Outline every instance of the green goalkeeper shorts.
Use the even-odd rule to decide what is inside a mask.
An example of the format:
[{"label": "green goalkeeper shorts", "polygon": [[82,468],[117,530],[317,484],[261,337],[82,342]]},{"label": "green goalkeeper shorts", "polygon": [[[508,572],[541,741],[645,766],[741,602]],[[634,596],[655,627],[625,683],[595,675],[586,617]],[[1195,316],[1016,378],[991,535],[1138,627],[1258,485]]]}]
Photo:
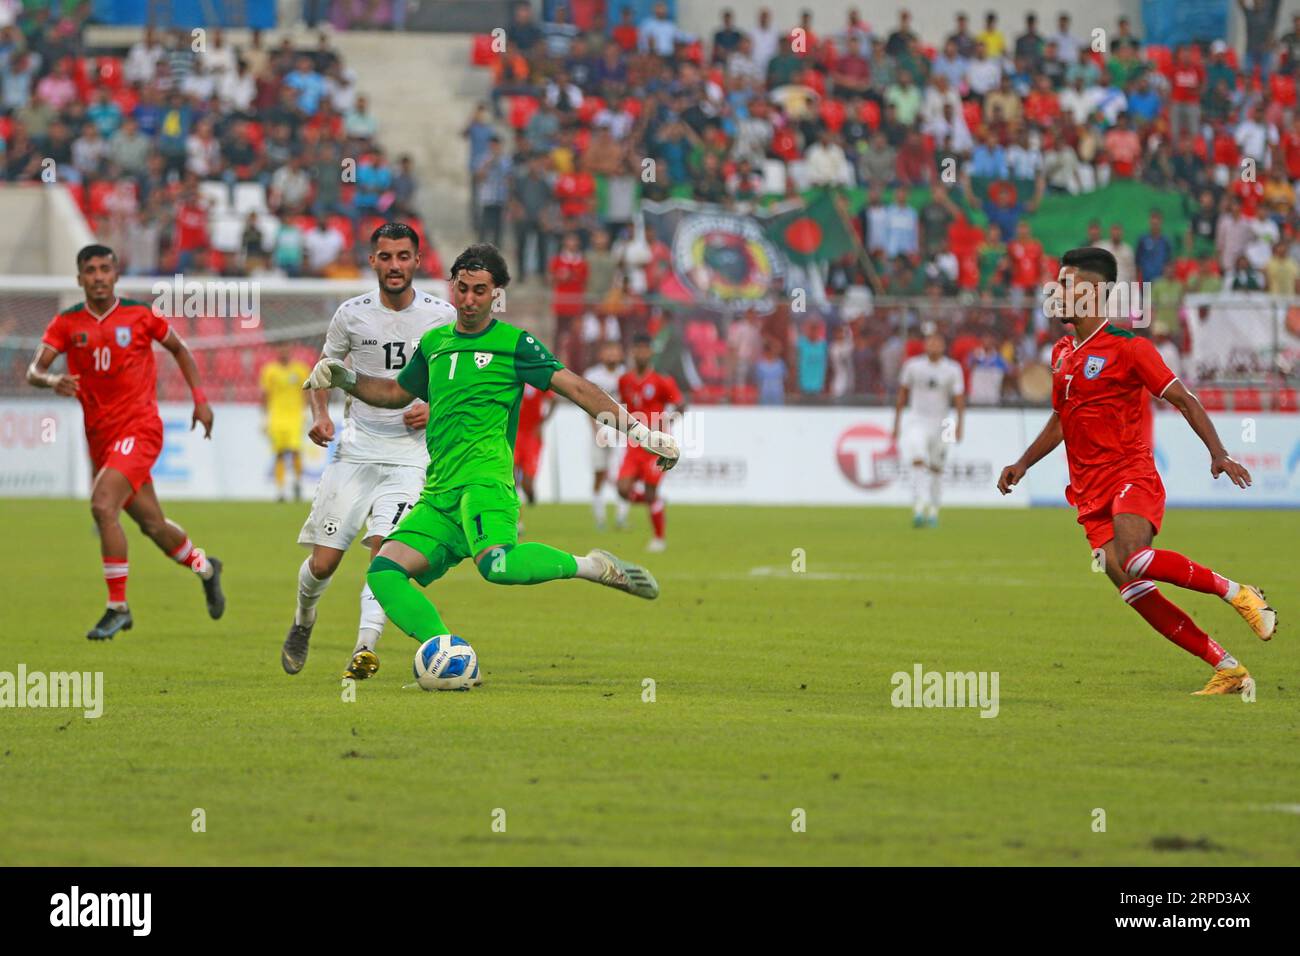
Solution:
[{"label": "green goalkeeper shorts", "polygon": [[401,520],[398,526],[385,540],[399,542],[413,548],[426,558],[430,568],[414,578],[423,586],[427,586],[466,558],[472,557],[491,547],[516,544],[520,504],[514,489],[503,485],[470,485],[434,495],[423,495]]}]

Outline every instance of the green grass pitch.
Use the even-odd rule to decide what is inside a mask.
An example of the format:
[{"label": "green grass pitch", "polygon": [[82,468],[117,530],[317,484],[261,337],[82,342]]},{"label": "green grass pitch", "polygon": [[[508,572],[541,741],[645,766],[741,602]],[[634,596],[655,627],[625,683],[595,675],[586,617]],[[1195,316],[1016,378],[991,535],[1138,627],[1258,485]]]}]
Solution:
[{"label": "green grass pitch", "polygon": [[[217,624],[206,619],[199,585],[129,528],[134,629],[103,645],[83,639],[104,603],[96,537],[83,502],[4,502],[8,546],[0,560],[0,671],[104,671],[104,716],[91,721],[68,709],[0,709],[0,864],[1295,864],[1300,861],[1300,655],[1289,624],[1300,619],[1295,553],[1300,513],[1171,511],[1159,542],[1267,591],[1283,622],[1278,638],[1266,646],[1217,598],[1162,586],[1258,678],[1258,700],[1190,697],[1210,671],[1148,629],[1091,565],[1084,537],[1068,511],[946,510],[940,529],[914,531],[901,509],[669,507],[670,551],[645,556],[645,512],[633,511],[634,532],[596,534],[587,507],[540,506],[527,512],[528,537],[582,552],[597,544],[650,565],[664,592],[654,604],[578,581],[494,589],[467,562],[430,590],[449,624],[479,651],[487,683],[473,692],[432,694],[406,688],[416,643],[390,626],[380,645],[381,671],[345,702],[339,675],[352,647],[365,557],[356,549],[323,599],[307,669],[290,679],[278,665],[303,551],[294,542],[307,505],[172,503],[167,512],[227,565],[228,614]],[[890,676],[919,664],[937,671],[998,671],[1001,709],[993,720],[972,709],[894,709]],[[192,831],[195,808],[204,810],[206,831]],[[644,679],[655,680],[655,701],[643,702]],[[1094,809],[1105,810],[1105,832],[1094,832]]]}]

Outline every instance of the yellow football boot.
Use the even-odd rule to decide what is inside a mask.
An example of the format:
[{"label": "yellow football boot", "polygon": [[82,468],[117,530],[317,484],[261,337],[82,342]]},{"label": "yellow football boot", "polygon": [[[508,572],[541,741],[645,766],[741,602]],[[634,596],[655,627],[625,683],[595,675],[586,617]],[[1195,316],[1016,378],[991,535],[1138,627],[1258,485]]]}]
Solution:
[{"label": "yellow football boot", "polygon": [[1278,613],[1267,604],[1264,593],[1255,586],[1240,584],[1238,594],[1229,602],[1250,626],[1260,639],[1266,641],[1270,640],[1276,631]]},{"label": "yellow football boot", "polygon": [[375,652],[368,650],[361,650],[354,654],[349,665],[342,675],[343,679],[365,680],[374,675],[379,668],[379,660]]},{"label": "yellow football boot", "polygon": [[1252,680],[1245,666],[1240,665],[1230,668],[1216,669],[1212,677],[1202,689],[1193,693],[1194,696],[1205,695],[1220,695],[1241,693],[1246,681]]}]

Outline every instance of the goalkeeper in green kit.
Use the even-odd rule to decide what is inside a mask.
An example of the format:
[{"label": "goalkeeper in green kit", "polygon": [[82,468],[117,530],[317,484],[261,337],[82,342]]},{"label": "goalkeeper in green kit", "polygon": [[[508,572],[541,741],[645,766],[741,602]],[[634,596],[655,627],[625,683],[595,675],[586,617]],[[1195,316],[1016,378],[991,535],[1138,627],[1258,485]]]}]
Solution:
[{"label": "goalkeeper in green kit", "polygon": [[[564,367],[535,336],[493,317],[494,294],[510,282],[506,262],[494,245],[480,244],[467,248],[451,267],[451,298],[458,314],[455,324],[432,328],[419,339],[396,380],[357,374],[335,359],[321,359],[303,387],[315,389],[341,388],[362,402],[379,407],[402,408],[418,397],[429,405],[426,439],[430,460],[425,487],[419,499],[384,542],[368,570],[367,582],[389,619],[419,642],[449,632],[434,605],[409,583],[412,578],[425,587],[466,558],[472,558],[486,581],[510,586],[579,577],[650,599],[658,596],[658,585],[649,571],[598,549],[580,557],[541,543],[516,541],[520,504],[514,488],[513,447],[523,384],[556,392],[658,456],[664,470],[675,466],[680,454],[675,438],[637,422],[600,387]],[[352,672],[366,678],[379,668],[374,651],[361,651],[366,660],[354,660]]]}]

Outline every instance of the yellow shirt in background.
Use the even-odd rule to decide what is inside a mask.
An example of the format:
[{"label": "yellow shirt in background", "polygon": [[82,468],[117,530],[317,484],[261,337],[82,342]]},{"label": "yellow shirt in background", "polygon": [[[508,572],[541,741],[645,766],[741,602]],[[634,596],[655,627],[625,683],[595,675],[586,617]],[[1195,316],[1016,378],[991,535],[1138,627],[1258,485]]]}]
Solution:
[{"label": "yellow shirt in background", "polygon": [[272,361],[263,366],[260,375],[260,387],[265,397],[268,422],[272,427],[279,425],[300,425],[304,414],[307,393],[301,386],[311,372],[302,361],[292,360],[287,363]]}]

